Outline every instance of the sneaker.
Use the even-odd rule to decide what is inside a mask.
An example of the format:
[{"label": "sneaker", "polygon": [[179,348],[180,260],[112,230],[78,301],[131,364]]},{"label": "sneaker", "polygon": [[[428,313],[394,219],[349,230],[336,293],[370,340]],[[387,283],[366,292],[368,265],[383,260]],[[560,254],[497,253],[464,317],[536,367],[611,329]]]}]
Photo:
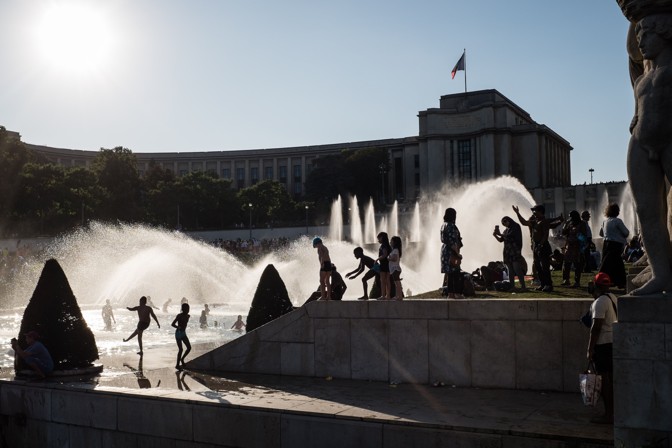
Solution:
[{"label": "sneaker", "polygon": [[356,300],[369,300],[369,298],[365,296],[361,296],[363,297],[360,297]]},{"label": "sneaker", "polygon": [[553,292],[553,286],[549,285],[545,286],[544,286],[541,291],[544,292]]},{"label": "sneaker", "polygon": [[544,290],[544,286],[539,286],[533,289],[536,291],[542,291]]},{"label": "sneaker", "polygon": [[561,286],[570,286],[570,284],[569,280],[563,280],[561,284]]}]

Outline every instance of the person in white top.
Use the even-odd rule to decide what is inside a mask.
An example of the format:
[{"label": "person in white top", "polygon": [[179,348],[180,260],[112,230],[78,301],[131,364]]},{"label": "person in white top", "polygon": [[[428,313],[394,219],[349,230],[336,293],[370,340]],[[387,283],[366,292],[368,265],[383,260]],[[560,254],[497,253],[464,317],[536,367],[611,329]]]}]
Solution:
[{"label": "person in white top", "polygon": [[613,423],[613,385],[612,381],[613,361],[612,351],[613,343],[613,325],[617,320],[617,298],[609,290],[611,279],[608,274],[601,272],[596,275],[594,280],[595,288],[593,294],[595,299],[591,306],[592,323],[587,352],[587,359],[594,363],[596,373],[602,376],[602,395],[605,408],[605,415],[590,420],[594,423],[600,423],[609,424]]},{"label": "person in white top", "polygon": [[402,239],[398,236],[393,236],[390,241],[390,243],[392,250],[388,258],[390,275],[395,287],[395,295],[394,300],[403,300],[403,293],[400,276],[401,272],[400,262],[402,251]]}]

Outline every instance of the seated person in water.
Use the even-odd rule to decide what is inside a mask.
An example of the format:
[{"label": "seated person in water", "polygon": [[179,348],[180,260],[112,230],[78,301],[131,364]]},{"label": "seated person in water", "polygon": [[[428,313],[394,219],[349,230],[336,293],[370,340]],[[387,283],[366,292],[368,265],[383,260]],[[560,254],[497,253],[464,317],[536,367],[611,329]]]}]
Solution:
[{"label": "seated person in water", "polygon": [[243,320],[241,315],[238,315],[236,322],[235,321],[231,328],[232,329],[233,329],[240,332],[241,331],[247,326]]}]

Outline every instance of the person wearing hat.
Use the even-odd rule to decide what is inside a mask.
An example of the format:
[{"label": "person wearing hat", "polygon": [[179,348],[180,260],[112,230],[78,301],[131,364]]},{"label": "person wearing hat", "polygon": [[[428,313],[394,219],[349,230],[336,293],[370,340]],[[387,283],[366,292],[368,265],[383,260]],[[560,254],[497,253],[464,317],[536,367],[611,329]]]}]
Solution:
[{"label": "person wearing hat", "polygon": [[320,265],[320,298],[317,300],[331,300],[331,284],[330,279],[331,277],[332,265],[328,250],[319,237],[315,237],[312,243],[313,247],[317,249],[318,257]]},{"label": "person wearing hat", "polygon": [[602,395],[605,408],[604,415],[590,420],[594,423],[613,424],[613,385],[612,381],[613,361],[612,353],[613,341],[613,325],[617,320],[617,311],[616,298],[609,290],[612,283],[608,274],[601,272],[594,277],[595,287],[593,293],[595,299],[590,308],[592,320],[586,358],[593,363],[597,374],[602,375]]},{"label": "person wearing hat", "polygon": [[22,349],[15,338],[11,339],[11,344],[16,356],[32,369],[42,378],[52,373],[54,368],[53,360],[48,350],[40,341],[40,334],[36,331],[32,330],[24,334],[27,345],[26,349]]},{"label": "person wearing hat", "polygon": [[522,217],[517,206],[512,207],[518,218],[519,224],[529,227],[531,235],[533,248],[533,263],[536,270],[540,285],[537,289],[538,291],[549,292],[553,292],[553,285],[550,270],[550,259],[552,251],[549,241],[548,241],[550,229],[555,228],[564,222],[564,218],[562,214],[558,217],[554,218],[545,218],[545,205],[536,205],[531,208],[534,219],[527,220]]}]

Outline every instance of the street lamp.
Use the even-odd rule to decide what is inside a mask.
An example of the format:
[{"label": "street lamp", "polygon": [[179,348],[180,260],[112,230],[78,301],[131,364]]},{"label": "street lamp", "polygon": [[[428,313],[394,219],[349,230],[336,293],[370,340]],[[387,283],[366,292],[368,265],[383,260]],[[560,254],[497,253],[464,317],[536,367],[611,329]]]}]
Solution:
[{"label": "street lamp", "polygon": [[385,175],[387,171],[387,167],[385,163],[381,163],[379,166],[380,173],[381,177],[381,202],[383,206],[385,203]]},{"label": "street lamp", "polygon": [[593,172],[596,171],[592,168],[591,167],[588,171],[590,172],[590,184],[593,184]]},{"label": "street lamp", "polygon": [[306,235],[308,235],[308,214],[309,206],[307,205],[305,205],[305,217],[306,231]]},{"label": "street lamp", "polygon": [[248,204],[249,210],[249,238],[251,241],[252,237],[252,212],[253,204],[251,203]]}]

